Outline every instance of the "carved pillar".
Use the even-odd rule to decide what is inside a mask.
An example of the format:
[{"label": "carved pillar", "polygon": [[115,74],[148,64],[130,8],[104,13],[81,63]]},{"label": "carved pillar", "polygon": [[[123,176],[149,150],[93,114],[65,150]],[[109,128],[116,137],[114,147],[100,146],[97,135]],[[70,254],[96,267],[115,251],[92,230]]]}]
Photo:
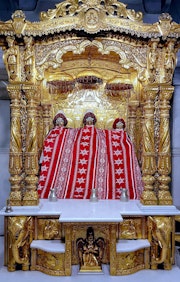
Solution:
[{"label": "carved pillar", "polygon": [[37,127],[38,133],[38,158],[39,160],[42,152],[43,142],[49,131],[51,127],[52,120],[50,112],[51,108],[51,105],[49,104],[46,104],[39,106],[38,113],[38,129]]},{"label": "carved pillar", "polygon": [[65,267],[65,274],[66,276],[70,276],[71,274],[71,267],[72,251],[72,225],[70,224],[65,224],[65,263],[64,261]]},{"label": "carved pillar", "polygon": [[116,234],[117,236],[117,226],[116,224],[112,224],[109,226],[110,244],[110,274],[112,275],[116,275],[117,273],[116,265],[117,263],[116,245],[117,238]]},{"label": "carved pillar", "polygon": [[128,124],[129,124],[128,128],[128,132],[130,136],[135,148],[135,152],[137,153],[137,138],[136,140],[137,132],[137,125],[136,127],[137,123],[136,121],[137,113],[136,115],[138,104],[139,106],[139,102],[137,101],[130,101],[129,104],[129,110],[128,108],[129,113],[129,117],[128,122],[129,120]]},{"label": "carved pillar", "polygon": [[39,160],[41,155],[42,139],[43,141],[42,137],[43,139],[42,133],[43,129],[42,124],[42,108],[40,104],[38,107],[37,105],[37,115],[36,120],[37,120],[36,124],[38,125],[37,128],[37,140],[38,156],[38,160]]},{"label": "carved pillar", "polygon": [[22,198],[20,185],[21,181],[22,165],[22,154],[21,121],[21,111],[20,106],[21,92],[20,85],[8,85],[7,90],[8,90],[11,101],[10,107],[11,109],[11,131],[10,148],[9,163],[10,181],[11,185],[10,198],[10,204],[20,206]]},{"label": "carved pillar", "polygon": [[28,85],[24,85],[23,88],[25,95],[27,99],[27,124],[26,141],[25,164],[25,175],[26,173],[25,182],[26,186],[25,189],[25,193],[23,199],[23,205],[37,205],[39,200],[37,191],[38,173],[39,169],[38,162],[38,143],[37,138],[38,140],[37,133],[37,120],[38,98],[38,91],[36,86]]},{"label": "carved pillar", "polygon": [[166,85],[168,86],[160,86],[159,101],[160,105],[159,106],[160,124],[159,133],[158,159],[158,175],[159,187],[158,196],[159,204],[162,205],[171,205],[172,203],[172,197],[169,190],[169,185],[168,185],[171,180],[170,176],[169,175],[171,171],[171,158],[170,137],[169,118],[169,114],[170,106],[169,102],[172,96],[173,90],[174,92],[174,87],[170,86]]},{"label": "carved pillar", "polygon": [[144,190],[141,196],[141,203],[145,205],[156,205],[157,203],[157,198],[154,191],[154,185],[155,179],[154,175],[156,171],[156,159],[155,152],[154,119],[154,108],[155,110],[154,101],[159,88],[156,87],[148,87],[145,91],[144,113],[143,133],[142,142],[143,147],[142,150],[142,170],[144,186]]},{"label": "carved pillar", "polygon": [[[44,104],[42,105],[43,113],[42,112],[43,120],[43,140],[44,140],[50,129],[50,126],[51,124],[52,123],[50,109],[51,111],[51,105],[49,104]],[[51,121],[51,123],[49,122]]]}]

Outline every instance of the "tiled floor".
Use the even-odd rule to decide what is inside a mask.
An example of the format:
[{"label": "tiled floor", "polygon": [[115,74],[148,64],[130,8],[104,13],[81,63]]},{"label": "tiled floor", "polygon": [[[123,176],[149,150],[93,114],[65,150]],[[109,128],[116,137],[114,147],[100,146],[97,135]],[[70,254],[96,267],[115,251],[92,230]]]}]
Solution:
[{"label": "tiled floor", "polygon": [[50,276],[37,271],[22,271],[8,272],[6,266],[5,268],[3,264],[4,258],[4,239],[1,235],[0,240],[0,281],[3,282],[44,282],[48,281],[53,282],[76,282],[74,281],[83,282],[112,282],[152,282],[180,282],[180,270],[177,266],[173,266],[172,270],[168,271],[162,270],[155,270],[157,271],[149,270],[142,270],[134,274],[125,276],[110,276],[108,270],[107,266],[103,266],[103,274],[78,274],[78,270],[77,267],[73,267],[73,272],[71,277],[60,277]]}]

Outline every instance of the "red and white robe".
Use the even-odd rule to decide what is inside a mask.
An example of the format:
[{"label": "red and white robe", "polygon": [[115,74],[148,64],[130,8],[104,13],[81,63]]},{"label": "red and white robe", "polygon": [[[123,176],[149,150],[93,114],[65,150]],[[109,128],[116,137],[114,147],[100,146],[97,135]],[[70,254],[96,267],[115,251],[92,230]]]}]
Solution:
[{"label": "red and white robe", "polygon": [[56,127],[52,129],[46,138],[43,145],[43,155],[40,173],[38,185],[38,193],[41,198],[48,198],[49,192],[51,188],[56,188],[57,192],[62,189],[66,186],[67,179],[72,156],[72,150],[77,132],[77,129],[69,129],[62,127]]},{"label": "red and white robe", "polygon": [[92,125],[87,125],[79,130],[73,147],[73,156],[72,161],[69,172],[66,188],[61,191],[56,195],[60,198],[67,198],[86,199],[90,198],[92,188],[97,188],[98,199],[105,199],[105,191],[104,187],[106,187],[107,155],[106,156],[105,140],[103,130],[97,129]]},{"label": "red and white robe", "polygon": [[58,198],[63,198],[86,199],[90,198],[92,188],[97,188],[98,199],[119,199],[121,194],[121,188],[127,188],[130,199],[139,199],[142,189],[141,173],[132,143],[126,132],[122,130],[102,130],[90,125],[86,125],[85,127],[80,129],[54,128],[48,135],[44,142],[43,151],[43,157],[38,186],[38,192],[41,198],[48,198],[49,192],[51,188],[56,188],[56,193]]},{"label": "red and white robe", "polygon": [[139,199],[143,188],[140,169],[134,150],[134,147],[131,141],[126,132],[122,129],[116,129],[114,130],[105,130],[107,151],[109,168],[108,167],[107,175],[108,189],[107,193],[106,198],[111,199],[119,199],[121,194],[121,188],[125,188],[128,190],[128,194],[130,199]]}]

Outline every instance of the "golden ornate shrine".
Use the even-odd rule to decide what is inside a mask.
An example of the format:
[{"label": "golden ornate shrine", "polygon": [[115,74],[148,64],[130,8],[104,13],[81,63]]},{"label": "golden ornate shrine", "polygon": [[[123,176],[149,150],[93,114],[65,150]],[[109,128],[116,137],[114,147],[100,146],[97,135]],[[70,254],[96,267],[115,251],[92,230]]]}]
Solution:
[{"label": "golden ornate shrine", "polygon": [[10,181],[11,185],[10,198],[11,205],[38,205],[37,185],[39,168],[38,162],[40,155],[44,138],[51,127],[54,114],[60,109],[64,110],[68,118],[70,127],[80,127],[83,113],[88,109],[93,109],[98,119],[97,127],[104,128],[110,128],[113,119],[119,116],[126,120],[128,131],[133,140],[141,169],[144,183],[144,191],[141,198],[141,203],[145,205],[172,205],[172,198],[169,188],[171,168],[171,157],[169,119],[170,101],[173,94],[172,78],[176,62],[176,54],[179,48],[180,40],[180,25],[173,22],[169,14],[162,14],[157,22],[153,24],[144,24],[142,13],[127,9],[126,5],[117,1],[102,1],[98,0],[88,1],[70,0],[57,4],[55,9],[49,10],[41,13],[39,22],[30,22],[26,20],[24,13],[20,10],[14,12],[12,19],[6,22],[0,22],[0,43],[4,53],[3,57],[9,78],[8,90],[11,101],[11,130],[10,153]]},{"label": "golden ornate shrine", "polygon": [[[0,23],[0,44],[4,51],[3,56],[9,79],[8,91],[11,101],[11,134],[9,164],[11,189],[8,202],[13,206],[24,206],[19,212],[5,214],[5,264],[10,272],[17,269],[28,270],[38,270],[51,275],[71,275],[71,266],[78,263],[76,242],[82,241],[85,246],[86,231],[91,227],[97,238],[102,238],[103,246],[102,263],[110,265],[110,275],[130,274],[142,269],[156,269],[160,266],[169,270],[174,262],[175,226],[175,213],[170,211],[163,215],[158,212],[153,216],[149,213],[133,213],[133,200],[131,216],[122,213],[122,222],[119,210],[117,222],[76,222],[61,222],[59,218],[59,205],[57,205],[57,215],[49,211],[44,215],[33,207],[27,211],[26,206],[38,206],[39,200],[37,189],[40,157],[44,138],[53,124],[53,117],[59,109],[63,110],[67,116],[69,127],[82,127],[82,118],[86,110],[92,109],[97,117],[97,128],[111,128],[113,120],[117,117],[125,118],[128,133],[133,141],[142,173],[144,188],[140,201],[142,205],[172,205],[172,197],[169,189],[171,168],[171,145],[169,125],[170,102],[173,94],[172,78],[176,63],[176,54],[180,46],[180,25],[175,23],[168,14],[162,14],[159,18],[159,22],[152,24],[144,24],[142,13],[127,9],[126,5],[117,1],[85,0],[71,0],[57,4],[55,9],[40,13],[40,22],[29,22],[22,11],[15,11],[10,21]],[[131,246],[134,239],[139,248],[123,252],[123,239]],[[56,251],[40,248],[41,239],[44,244],[55,244]],[[83,271],[93,270],[88,265],[82,265]]]}]

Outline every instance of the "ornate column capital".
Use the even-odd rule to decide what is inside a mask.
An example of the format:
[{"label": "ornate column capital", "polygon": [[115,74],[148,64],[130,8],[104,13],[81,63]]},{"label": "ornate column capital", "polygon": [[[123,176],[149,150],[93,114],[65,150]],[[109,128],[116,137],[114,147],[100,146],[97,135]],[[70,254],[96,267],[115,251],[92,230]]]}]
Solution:
[{"label": "ornate column capital", "polygon": [[40,100],[40,90],[38,86],[33,84],[23,84],[22,89],[23,90],[28,101],[32,101],[39,102]]},{"label": "ornate column capital", "polygon": [[144,90],[143,94],[144,96],[144,100],[147,101],[151,100],[152,101],[154,100],[159,90],[159,88],[158,84],[148,84],[150,85],[146,85],[143,90]]},{"label": "ornate column capital", "polygon": [[166,101],[170,101],[172,97],[174,90],[174,86],[168,85],[163,85],[161,84],[159,88],[159,97],[161,101],[166,100]]},{"label": "ornate column capital", "polygon": [[20,100],[21,96],[21,85],[19,84],[8,84],[7,86],[7,90],[9,94],[10,99],[13,100]]}]

